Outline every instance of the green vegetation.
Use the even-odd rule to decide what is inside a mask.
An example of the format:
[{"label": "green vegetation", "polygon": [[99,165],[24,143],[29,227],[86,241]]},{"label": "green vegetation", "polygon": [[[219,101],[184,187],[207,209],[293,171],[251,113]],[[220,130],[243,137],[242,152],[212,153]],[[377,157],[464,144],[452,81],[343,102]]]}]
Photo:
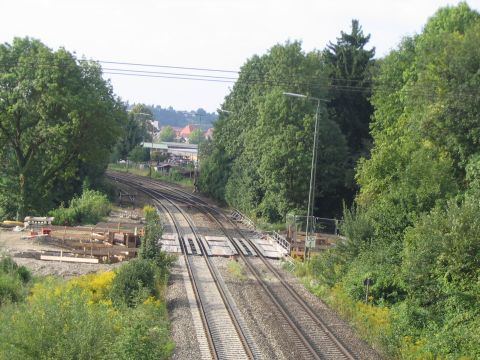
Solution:
[{"label": "green vegetation", "polygon": [[106,216],[108,215],[111,210],[111,205],[106,195],[94,190],[85,189],[80,197],[76,197],[71,200],[68,207],[66,208],[62,206],[49,212],[49,215],[55,217],[54,224],[59,225],[93,224],[95,224],[100,221]]},{"label": "green vegetation", "polygon": [[37,40],[26,38],[15,38],[11,44],[0,44],[0,120],[0,172],[2,176],[0,183],[0,216],[21,219],[26,215],[43,215],[49,210],[80,192],[82,183],[87,178],[93,187],[101,177],[126,117],[125,107],[114,94],[110,84],[103,79],[100,66],[96,62],[78,59],[63,48],[53,51]]},{"label": "green vegetation", "polygon": [[172,142],[175,140],[176,134],[175,130],[170,126],[166,126],[161,130],[159,135],[160,139],[160,141],[167,142]]},{"label": "green vegetation", "polygon": [[141,104],[136,104],[129,110],[127,119],[126,120],[122,127],[122,132],[121,136],[117,138],[117,142],[110,157],[110,162],[116,162],[120,160],[125,160],[129,159],[135,162],[142,162],[150,160],[150,154],[149,150],[141,146],[141,142],[152,141],[153,127],[151,120],[153,119],[153,115],[148,106]]},{"label": "green vegetation", "polygon": [[[341,215],[342,200],[351,203],[356,187],[354,183],[353,171],[356,159],[368,148],[368,122],[373,110],[368,101],[374,50],[364,50],[370,36],[364,36],[358,21],[352,21],[352,34],[343,34],[336,45],[330,44],[325,51],[302,52],[300,42],[290,42],[272,47],[265,55],[252,57],[242,67],[239,78],[222,106],[227,111],[221,113],[214,129],[215,137],[200,147],[201,169],[199,183],[200,190],[254,218],[260,218],[274,222],[283,221],[288,212],[305,213],[307,202],[317,101],[288,97],[283,92],[292,92],[328,100],[330,105],[319,104],[318,145],[316,161],[316,214],[331,217]],[[354,86],[358,91],[348,94],[335,89]]]},{"label": "green vegetation", "polygon": [[32,277],[28,269],[23,266],[19,266],[8,256],[0,255],[0,306],[10,303],[15,303],[23,300],[27,295],[29,287],[29,283]]},{"label": "green vegetation", "polygon": [[[15,297],[10,294],[4,295],[4,282],[0,280],[0,292],[2,295],[0,305],[0,358],[5,359],[149,359],[167,359],[172,353],[174,345],[170,337],[167,313],[163,296],[169,265],[146,259],[135,259],[123,265],[115,272],[107,272],[77,277],[67,282],[52,278],[39,279],[33,287],[29,284],[21,285],[26,273],[9,258],[2,258],[0,266],[0,279],[6,274],[16,281],[15,288],[22,296]],[[28,297],[24,289],[27,285],[31,289]]]},{"label": "green vegetation", "polygon": [[191,144],[199,144],[205,141],[204,132],[200,129],[194,129],[191,133],[188,139],[188,142]]},{"label": "green vegetation", "polygon": [[[475,359],[480,357],[479,337],[480,265],[479,219],[480,203],[479,101],[480,76],[480,14],[472,10],[463,2],[457,6],[440,9],[427,23],[422,33],[403,40],[400,46],[380,61],[373,91],[372,102],[375,110],[371,130],[374,145],[370,157],[361,159],[356,176],[360,189],[354,208],[345,211],[343,232],[347,238],[335,248],[297,267],[297,272],[312,290],[353,321],[368,340],[389,357],[408,359]],[[369,305],[362,304],[365,298],[365,278],[374,279],[369,294]]]},{"label": "green vegetation", "polygon": [[228,262],[227,268],[231,275],[235,278],[242,281],[247,279],[247,277],[246,277],[242,267],[237,261],[232,260]]},{"label": "green vegetation", "polygon": [[147,205],[144,209],[146,223],[144,230],[145,234],[142,239],[141,248],[139,254],[139,258],[153,261],[162,271],[166,273],[175,260],[174,256],[167,255],[165,252],[161,251],[161,245],[158,240],[161,238],[163,231],[159,215],[156,208]]}]

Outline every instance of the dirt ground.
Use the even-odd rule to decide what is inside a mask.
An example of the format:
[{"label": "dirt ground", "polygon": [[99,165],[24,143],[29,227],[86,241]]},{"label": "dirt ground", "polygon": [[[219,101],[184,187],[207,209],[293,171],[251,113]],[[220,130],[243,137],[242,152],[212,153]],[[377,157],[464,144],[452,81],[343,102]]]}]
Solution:
[{"label": "dirt ground", "polygon": [[[122,263],[106,264],[94,264],[39,260],[40,253],[44,251],[55,251],[66,250],[52,244],[52,242],[42,238],[31,239],[25,238],[29,234],[29,230],[17,232],[12,231],[12,229],[0,228],[0,254],[6,254],[12,257],[17,264],[25,266],[35,275],[43,276],[50,275],[60,276],[66,279],[83,274],[93,273],[101,271],[107,271],[119,266]],[[138,198],[134,203],[124,202],[121,204],[116,203],[109,217],[102,222],[96,225],[68,229],[67,236],[71,236],[75,237],[75,230],[78,229],[78,233],[82,232],[87,233],[96,229],[110,229],[114,230],[118,228],[131,231],[142,226],[143,207],[146,203],[146,199]],[[52,232],[55,233],[63,233],[63,230]]]},{"label": "dirt ground", "polygon": [[0,229],[0,252],[11,256],[18,265],[26,266],[35,275],[45,276],[48,275],[56,275],[67,279],[76,276],[84,274],[93,273],[100,271],[109,271],[121,263],[111,264],[99,264],[71,263],[55,261],[49,261],[39,260],[35,258],[36,254],[40,251],[49,250],[60,250],[60,249],[45,243],[41,240],[21,239],[21,237],[25,236],[25,232],[14,232],[10,230]]}]

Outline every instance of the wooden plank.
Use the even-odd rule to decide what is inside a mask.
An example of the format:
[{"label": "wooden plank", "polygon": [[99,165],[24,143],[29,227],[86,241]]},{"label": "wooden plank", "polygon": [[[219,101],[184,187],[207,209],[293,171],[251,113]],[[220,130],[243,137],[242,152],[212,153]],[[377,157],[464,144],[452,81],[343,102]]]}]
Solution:
[{"label": "wooden plank", "polygon": [[69,257],[57,256],[41,255],[39,260],[56,261],[68,262],[87,263],[92,263],[96,264],[99,263],[99,260],[94,258],[83,258]]}]

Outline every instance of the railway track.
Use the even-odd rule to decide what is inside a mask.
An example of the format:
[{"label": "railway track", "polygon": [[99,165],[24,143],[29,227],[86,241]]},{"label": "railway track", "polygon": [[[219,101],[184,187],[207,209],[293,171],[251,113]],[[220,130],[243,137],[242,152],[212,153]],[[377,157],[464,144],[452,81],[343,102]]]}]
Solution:
[{"label": "railway track", "polygon": [[[288,332],[288,336],[295,344],[302,359],[354,359],[359,358],[339,340],[324,322],[285,279],[282,275],[258,250],[253,242],[245,236],[235,223],[219,210],[211,206],[197,197],[171,186],[148,179],[135,177],[124,174],[115,173],[116,180],[126,183],[131,186],[149,189],[150,194],[157,194],[154,196],[162,196],[172,202],[180,202],[203,213],[212,219],[222,231],[236,249],[249,271],[255,278],[274,306],[271,311],[278,313],[288,326],[283,328]],[[256,249],[257,257],[245,255],[243,250],[249,247]],[[274,277],[275,281],[267,281],[264,276],[265,272]]]},{"label": "railway track", "polygon": [[[205,249],[197,234],[194,224],[188,216],[175,202],[159,192],[150,189],[142,188],[136,188],[150,196],[169,218],[171,225],[179,236],[184,262],[192,288],[191,291],[194,295],[196,304],[192,304],[199,312],[199,316],[194,316],[194,326],[200,344],[201,358],[227,359],[261,359],[258,350],[222,278],[207,256]],[[187,251],[187,243],[193,251]]]}]

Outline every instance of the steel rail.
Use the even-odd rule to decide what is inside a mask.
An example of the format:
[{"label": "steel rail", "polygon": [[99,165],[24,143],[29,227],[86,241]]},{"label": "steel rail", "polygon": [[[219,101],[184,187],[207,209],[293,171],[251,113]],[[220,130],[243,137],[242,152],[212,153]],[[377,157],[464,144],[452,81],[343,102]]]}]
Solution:
[{"label": "steel rail", "polygon": [[[251,339],[247,339],[244,333],[246,331],[239,322],[238,315],[234,309],[235,307],[231,299],[228,299],[224,286],[220,280],[210,259],[206,256],[206,252],[199,238],[192,220],[186,215],[184,211],[167,196],[152,189],[145,188],[145,185],[137,183],[127,179],[123,175],[121,181],[126,184],[136,188],[147,195],[151,197],[166,210],[174,223],[175,228],[179,236],[184,235],[179,226],[178,222],[173,215],[157,198],[161,198],[167,201],[179,211],[188,223],[192,231],[196,238],[198,244],[202,247],[203,257],[205,261],[216,286],[237,333],[239,339],[248,358],[253,359],[258,359],[256,355],[257,351],[252,351],[251,347],[255,347]],[[208,329],[207,337],[212,344],[214,351],[212,354],[217,359],[219,359],[218,352],[218,345],[214,341],[212,334],[210,333],[211,327],[209,319],[206,315],[200,293],[189,256],[182,241],[180,241],[182,250],[184,254],[189,271],[189,275],[192,280],[192,285],[195,284],[195,292],[197,300],[205,318],[206,325],[205,329]],[[180,200],[176,198],[172,200]]]},{"label": "steel rail", "polygon": [[[262,278],[251,262],[238,247],[229,232],[233,230],[243,239],[256,249],[259,257],[265,265],[276,277],[288,292],[314,321],[324,332],[347,359],[356,359],[352,352],[336,337],[325,322],[315,314],[310,305],[306,303],[291,285],[287,283],[283,277],[269,262],[261,253],[256,245],[251,240],[246,238],[236,224],[223,213],[192,194],[186,192],[159,182],[148,179],[147,181],[141,179],[145,183],[153,184],[171,193],[171,197],[177,201],[180,201],[198,209],[199,211],[208,215],[220,226],[227,237],[231,242],[251,272],[276,306],[289,324],[299,336],[310,351],[316,358],[321,359],[306,337],[303,331],[299,329],[299,325],[292,321],[291,317],[288,312]],[[228,229],[218,220],[217,216],[225,220],[233,229]],[[119,175],[116,172],[115,176]]]}]

